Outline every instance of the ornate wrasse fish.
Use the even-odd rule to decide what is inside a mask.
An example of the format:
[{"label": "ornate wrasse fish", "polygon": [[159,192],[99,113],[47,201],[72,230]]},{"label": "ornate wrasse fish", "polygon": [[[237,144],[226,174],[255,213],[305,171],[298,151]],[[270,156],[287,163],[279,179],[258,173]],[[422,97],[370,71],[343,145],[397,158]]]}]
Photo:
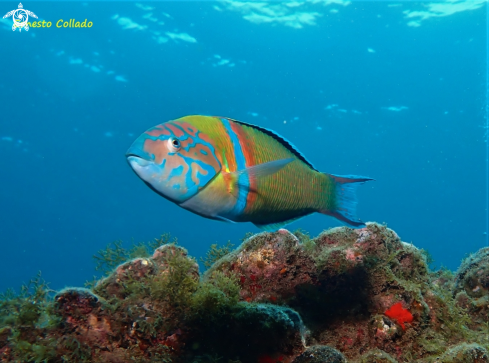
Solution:
[{"label": "ornate wrasse fish", "polygon": [[127,159],[134,172],[154,191],[183,208],[207,218],[231,222],[251,222],[263,230],[275,230],[297,219],[315,212],[332,216],[354,227],[365,226],[355,215],[356,202],[355,191],[357,185],[372,179],[358,176],[341,176],[319,172],[293,145],[271,130],[223,117],[189,116],[155,126],[144,133],[131,145],[126,154]]}]

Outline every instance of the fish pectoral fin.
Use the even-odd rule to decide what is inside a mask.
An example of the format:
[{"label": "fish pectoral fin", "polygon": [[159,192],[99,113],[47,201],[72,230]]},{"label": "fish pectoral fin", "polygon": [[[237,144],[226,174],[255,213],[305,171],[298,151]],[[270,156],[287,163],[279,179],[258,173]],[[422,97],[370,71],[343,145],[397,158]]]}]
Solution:
[{"label": "fish pectoral fin", "polygon": [[231,187],[229,191],[237,200],[242,198],[245,200],[248,193],[258,193],[258,191],[251,187],[252,182],[256,182],[258,179],[272,175],[283,168],[291,162],[295,160],[294,158],[286,158],[256,165],[240,170],[234,172],[224,173],[224,177],[231,179]]},{"label": "fish pectoral fin", "polygon": [[287,159],[282,159],[264,163],[256,165],[240,170],[234,172],[226,173],[230,177],[239,185],[245,183],[240,183],[240,177],[246,175],[248,178],[248,180],[256,180],[273,174],[277,172],[286,166],[286,165],[295,160],[294,158],[285,158]]},{"label": "fish pectoral fin", "polygon": [[240,170],[233,172],[223,173],[224,179],[230,179],[230,187],[227,191],[231,194],[238,200],[245,202],[249,193],[254,193],[258,194],[258,190],[251,187],[251,183],[256,185],[256,180],[274,174],[283,168],[291,162],[295,160],[294,158],[289,158],[285,159],[282,159],[256,165]]}]

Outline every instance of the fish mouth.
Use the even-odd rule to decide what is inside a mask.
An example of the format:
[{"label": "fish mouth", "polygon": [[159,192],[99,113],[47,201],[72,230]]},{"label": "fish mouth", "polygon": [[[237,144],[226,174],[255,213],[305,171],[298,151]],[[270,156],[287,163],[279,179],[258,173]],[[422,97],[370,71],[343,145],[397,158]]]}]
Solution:
[{"label": "fish mouth", "polygon": [[125,156],[127,161],[133,168],[136,166],[142,167],[147,166],[153,163],[152,159],[148,153],[143,150],[142,149],[139,144],[134,145],[134,143],[126,152]]},{"label": "fish mouth", "polygon": [[144,142],[138,138],[127,150],[125,154],[127,158],[128,157],[138,157],[144,159],[151,160],[151,155],[147,153],[144,149]]},{"label": "fish mouth", "polygon": [[144,158],[139,155],[132,153],[127,152],[125,156],[127,159],[131,157],[138,158],[139,158],[143,159]]},{"label": "fish mouth", "polygon": [[142,157],[136,154],[131,153],[127,153],[126,155],[126,159],[132,168],[134,169],[138,167],[145,167],[150,165],[154,163],[153,162]]}]

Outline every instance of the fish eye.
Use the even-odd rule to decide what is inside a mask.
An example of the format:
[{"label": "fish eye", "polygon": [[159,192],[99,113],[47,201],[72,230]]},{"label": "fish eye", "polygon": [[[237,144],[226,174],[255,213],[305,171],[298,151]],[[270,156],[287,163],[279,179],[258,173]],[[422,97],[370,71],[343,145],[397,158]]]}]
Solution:
[{"label": "fish eye", "polygon": [[179,140],[176,138],[173,137],[169,140],[171,145],[174,149],[178,149],[177,150],[181,148],[181,144],[180,140]]}]

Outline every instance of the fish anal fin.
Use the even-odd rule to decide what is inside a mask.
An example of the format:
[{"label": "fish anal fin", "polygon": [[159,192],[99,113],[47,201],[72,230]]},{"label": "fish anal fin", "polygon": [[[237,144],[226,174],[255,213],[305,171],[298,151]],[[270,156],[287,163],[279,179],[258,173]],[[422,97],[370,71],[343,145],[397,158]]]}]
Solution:
[{"label": "fish anal fin", "polygon": [[264,231],[269,232],[274,232],[284,227],[289,224],[294,222],[304,217],[305,216],[302,216],[294,218],[285,221],[274,223],[269,224],[265,224],[253,223],[256,227]]}]

